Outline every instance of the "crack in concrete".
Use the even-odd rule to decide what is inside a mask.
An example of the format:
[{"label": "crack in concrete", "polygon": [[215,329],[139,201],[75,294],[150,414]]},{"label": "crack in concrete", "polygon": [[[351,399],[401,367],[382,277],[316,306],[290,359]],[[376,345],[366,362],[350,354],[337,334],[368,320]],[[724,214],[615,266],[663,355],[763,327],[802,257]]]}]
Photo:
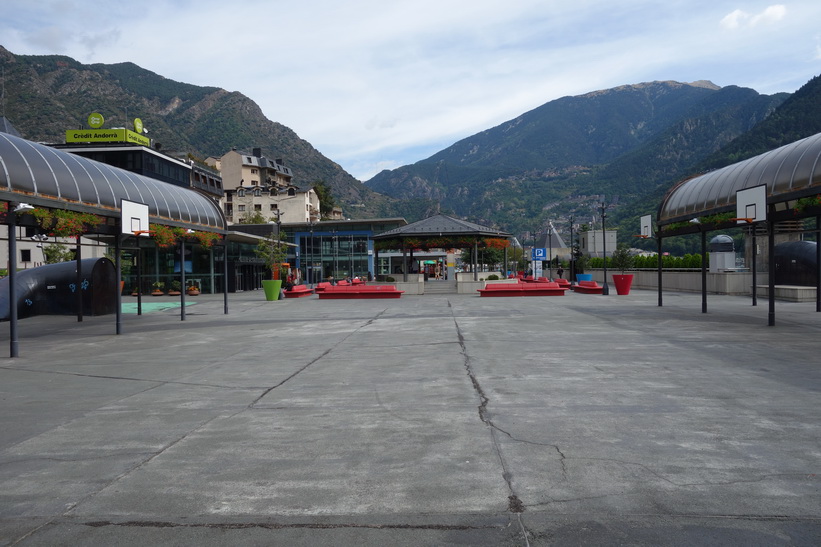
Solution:
[{"label": "crack in concrete", "polygon": [[479,398],[480,402],[478,409],[479,418],[486,426],[490,427],[492,441],[496,455],[502,467],[503,477],[510,493],[508,497],[508,511],[516,515],[522,535],[528,547],[530,533],[522,520],[521,515],[527,508],[518,497],[512,483],[512,477],[497,437],[498,432],[507,433],[500,430],[494,425],[487,408],[489,400],[482,388],[473,370],[469,353],[467,349],[464,336],[455,315],[453,319],[464,362],[464,366],[475,392]]},{"label": "crack in concrete", "polygon": [[257,403],[271,392],[294,378],[314,364],[325,357],[359,331],[364,328],[372,324],[382,316],[387,311],[387,307],[361,325],[353,330],[336,343],[327,349],[318,356],[305,364],[305,365],[295,371],[280,382],[273,386],[268,388],[248,405],[248,408],[254,408]]},{"label": "crack in concrete", "polygon": [[260,386],[230,386],[226,385],[176,381],[170,380],[159,380],[144,378],[92,374],[49,370],[32,370],[13,367],[3,366],[0,370],[6,370],[18,372],[24,372],[36,374],[49,374],[62,375],[85,378],[117,380],[140,382],[158,384],[148,389],[165,385],[179,385],[197,387],[204,387],[222,389],[230,389],[248,391],[253,391],[263,388]]},{"label": "crack in concrete", "polygon": [[346,528],[361,529],[394,529],[457,531],[468,530],[499,530],[504,528],[497,526],[454,525],[440,524],[367,524],[345,523],[287,523],[265,522],[235,523],[183,523],[168,521],[126,521],[122,522],[106,521],[90,521],[81,523],[82,525],[96,528],[109,526],[124,527],[182,528],[202,528],[232,530],[250,529],[257,528],[274,530],[285,529],[342,529]]}]

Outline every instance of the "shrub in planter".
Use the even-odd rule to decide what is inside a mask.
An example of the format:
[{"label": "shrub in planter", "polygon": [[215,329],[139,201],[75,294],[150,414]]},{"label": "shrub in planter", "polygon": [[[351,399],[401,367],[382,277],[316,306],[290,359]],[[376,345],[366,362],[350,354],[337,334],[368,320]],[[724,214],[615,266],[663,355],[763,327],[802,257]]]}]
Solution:
[{"label": "shrub in planter", "polygon": [[621,271],[621,274],[614,274],[613,279],[616,286],[617,294],[622,295],[629,294],[633,276],[632,274],[626,274],[625,272],[633,267],[635,261],[633,256],[630,252],[629,247],[624,243],[620,243],[612,254],[610,262],[611,266],[615,269]]}]

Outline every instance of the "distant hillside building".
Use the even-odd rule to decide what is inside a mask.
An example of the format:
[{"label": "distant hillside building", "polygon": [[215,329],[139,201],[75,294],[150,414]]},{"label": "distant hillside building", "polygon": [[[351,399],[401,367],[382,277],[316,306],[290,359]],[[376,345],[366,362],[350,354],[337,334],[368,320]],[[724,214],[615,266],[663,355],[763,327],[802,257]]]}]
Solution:
[{"label": "distant hillside building", "polygon": [[205,162],[220,171],[225,191],[221,204],[227,220],[230,224],[238,224],[257,214],[268,220],[286,223],[305,223],[319,221],[319,197],[312,188],[302,188],[293,183],[293,174],[291,169],[285,165],[281,159],[271,160],[263,156],[260,148],[254,148],[251,154],[233,149],[219,158],[209,157]]},{"label": "distant hillside building", "polygon": [[218,171],[206,165],[197,163],[188,158],[177,158],[163,153],[151,147],[124,142],[71,142],[52,146],[77,155],[171,184],[198,190],[217,200],[223,197],[222,179]]}]

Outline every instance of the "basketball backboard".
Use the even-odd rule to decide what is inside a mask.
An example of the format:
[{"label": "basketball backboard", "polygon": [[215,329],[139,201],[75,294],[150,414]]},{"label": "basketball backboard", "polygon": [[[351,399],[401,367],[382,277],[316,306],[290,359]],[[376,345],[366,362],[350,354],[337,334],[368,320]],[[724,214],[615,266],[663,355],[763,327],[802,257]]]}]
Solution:
[{"label": "basketball backboard", "polygon": [[736,193],[736,202],[737,206],[736,217],[737,224],[748,224],[756,222],[762,222],[767,220],[766,195],[766,185],[761,185],[741,190]]},{"label": "basketball backboard", "polygon": [[640,225],[641,231],[638,237],[644,238],[648,238],[653,237],[652,224],[652,215],[645,215],[640,218]]},{"label": "basketball backboard", "polygon": [[139,203],[126,200],[121,200],[121,226],[123,235],[136,235],[149,237],[149,208],[147,204]]}]

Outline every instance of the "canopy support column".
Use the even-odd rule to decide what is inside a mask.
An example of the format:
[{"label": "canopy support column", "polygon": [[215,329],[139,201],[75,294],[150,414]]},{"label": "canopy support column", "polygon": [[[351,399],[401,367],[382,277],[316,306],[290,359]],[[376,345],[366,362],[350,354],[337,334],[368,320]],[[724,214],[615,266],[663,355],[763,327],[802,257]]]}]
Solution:
[{"label": "canopy support column", "polygon": [[706,235],[706,231],[702,228],[700,232],[701,238],[701,264],[702,306],[702,313],[707,313],[707,254]]},{"label": "canopy support column", "polygon": [[663,271],[662,250],[662,238],[660,234],[657,239],[657,275],[658,283],[657,281],[658,301],[658,307],[663,307],[662,286]]},{"label": "canopy support column", "polygon": [[775,326],[775,274],[774,241],[775,225],[774,221],[767,219],[768,231],[768,293],[769,301],[768,322],[768,326]]}]

